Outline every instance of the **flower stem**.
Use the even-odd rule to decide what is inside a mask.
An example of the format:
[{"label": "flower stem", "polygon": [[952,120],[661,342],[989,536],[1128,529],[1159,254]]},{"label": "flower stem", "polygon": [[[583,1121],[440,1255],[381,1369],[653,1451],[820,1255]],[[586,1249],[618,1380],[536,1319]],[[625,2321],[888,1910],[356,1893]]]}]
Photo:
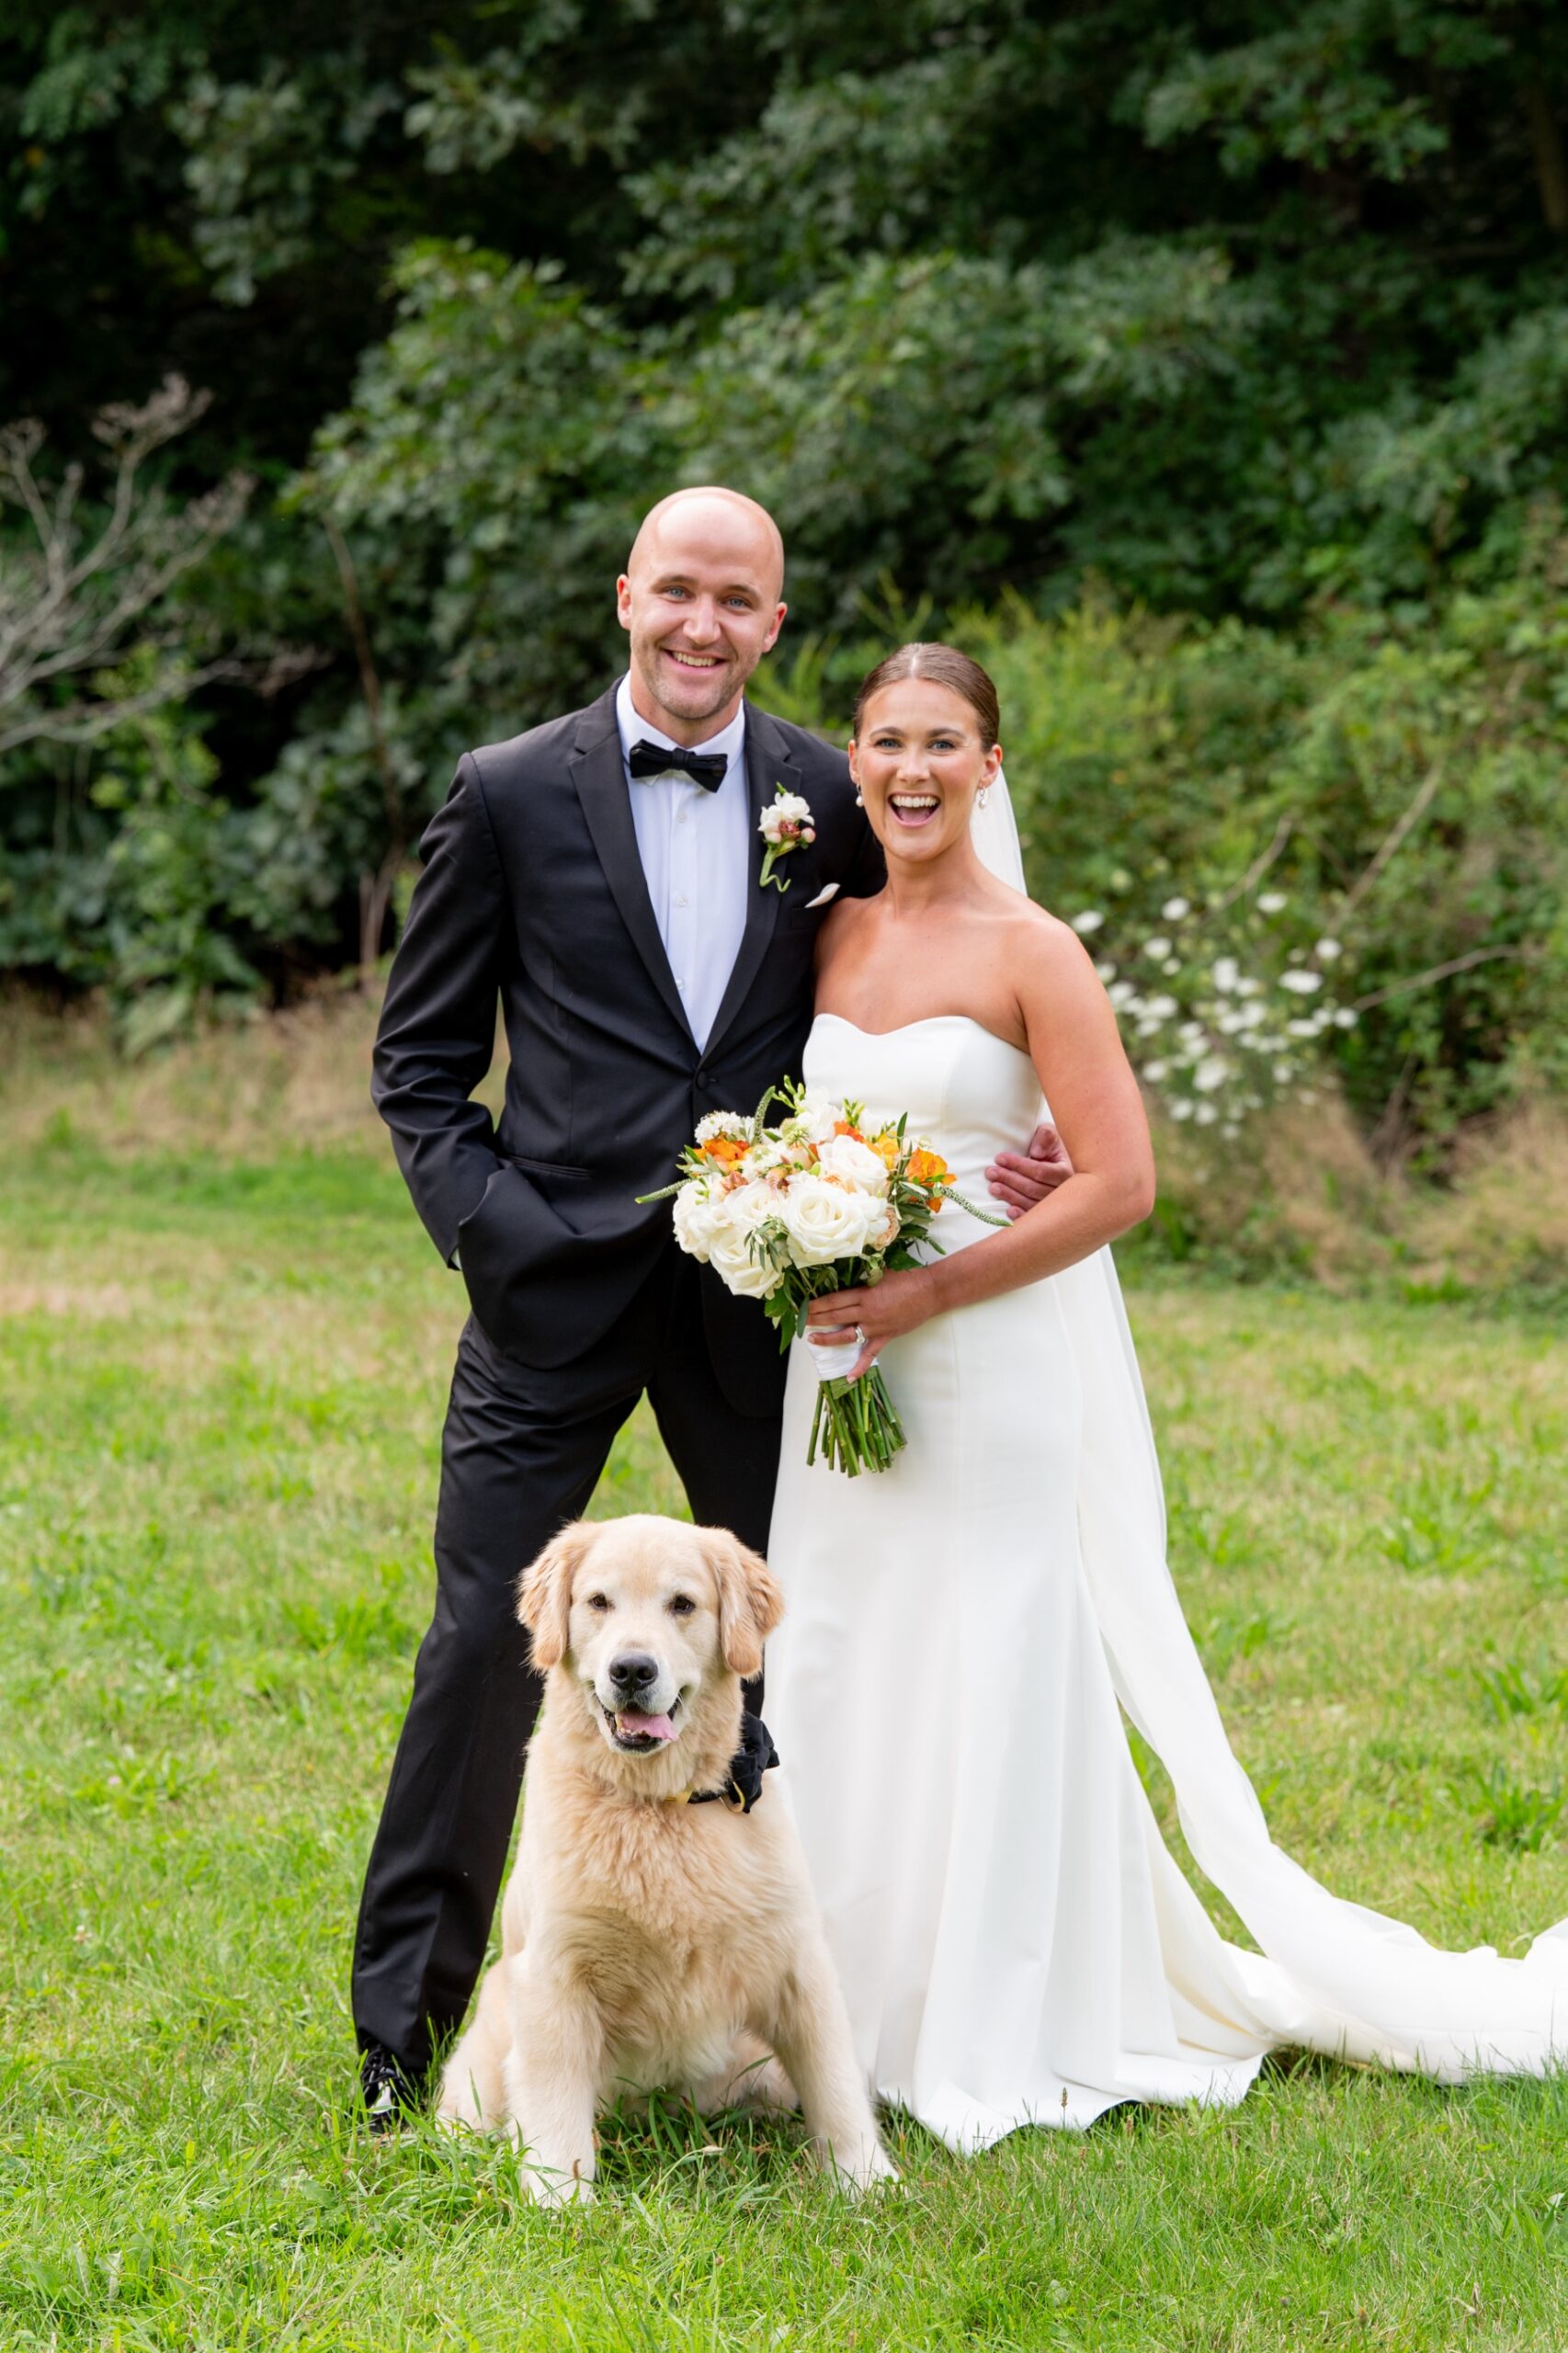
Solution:
[{"label": "flower stem", "polygon": [[819,1446],[825,1464],[853,1478],[864,1468],[885,1472],[908,1441],[879,1368],[874,1367],[856,1382],[837,1379],[819,1384],[808,1445],[808,1467],[815,1462]]}]

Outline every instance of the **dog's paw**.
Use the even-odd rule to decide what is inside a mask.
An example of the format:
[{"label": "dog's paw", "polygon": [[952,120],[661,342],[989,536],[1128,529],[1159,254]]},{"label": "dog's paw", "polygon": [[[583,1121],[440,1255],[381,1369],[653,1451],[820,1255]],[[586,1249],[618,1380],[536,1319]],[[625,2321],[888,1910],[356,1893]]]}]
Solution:
[{"label": "dog's paw", "polygon": [[595,2194],[591,2175],[580,2166],[552,2166],[536,2159],[525,2158],[518,2183],[525,2200],[549,2211],[562,2211],[572,2207],[585,2207],[594,2203]]},{"label": "dog's paw", "polygon": [[856,2200],[873,2190],[899,2186],[901,2176],[878,2140],[874,2139],[857,2144],[838,2144],[822,2151],[819,2161],[822,2169],[841,2194]]}]

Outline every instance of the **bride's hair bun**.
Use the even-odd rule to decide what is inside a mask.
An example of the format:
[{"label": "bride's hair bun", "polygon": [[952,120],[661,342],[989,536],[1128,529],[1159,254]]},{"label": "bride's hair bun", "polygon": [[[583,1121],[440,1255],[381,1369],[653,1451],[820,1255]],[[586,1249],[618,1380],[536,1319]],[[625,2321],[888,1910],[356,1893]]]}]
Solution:
[{"label": "bride's hair bun", "polygon": [[879,662],[863,680],[855,704],[852,735],[858,738],[864,711],[872,697],[889,685],[910,678],[922,678],[952,689],[970,704],[977,715],[984,745],[988,749],[1000,740],[999,703],[994,683],[981,665],[957,648],[938,642],[915,642],[902,646]]}]

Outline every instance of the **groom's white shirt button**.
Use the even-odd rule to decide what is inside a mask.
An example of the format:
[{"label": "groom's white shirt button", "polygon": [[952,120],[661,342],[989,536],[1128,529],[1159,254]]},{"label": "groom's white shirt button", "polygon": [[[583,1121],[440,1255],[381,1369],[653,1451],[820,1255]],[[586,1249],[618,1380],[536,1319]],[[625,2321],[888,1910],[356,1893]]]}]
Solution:
[{"label": "groom's white shirt button", "polygon": [[[723,756],[729,765],[717,790],[709,791],[680,772],[635,779],[626,771],[640,857],[658,928],[697,1043],[705,1044],[740,947],[746,914],[750,813],[744,763],[744,705],[731,724],[709,741],[690,748],[704,756]],[[616,710],[624,762],[639,741],[674,747],[673,739],[642,717],[631,700],[630,677],[623,677],[617,691]]]}]

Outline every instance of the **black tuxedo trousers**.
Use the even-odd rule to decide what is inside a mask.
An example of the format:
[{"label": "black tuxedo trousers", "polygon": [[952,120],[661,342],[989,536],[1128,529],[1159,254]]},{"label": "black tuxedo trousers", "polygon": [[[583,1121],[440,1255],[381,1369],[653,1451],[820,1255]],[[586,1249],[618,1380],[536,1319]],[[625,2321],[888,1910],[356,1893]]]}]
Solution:
[{"label": "black tuxedo trousers", "polygon": [[[515,1611],[518,1572],[564,1523],[585,1509],[618,1432],[645,1391],[698,1522],[728,1527],[758,1551],[766,1548],[778,1459],[779,1413],[741,1414],[717,1381],[705,1334],[697,1265],[670,1245],[612,1328],[579,1363],[539,1372],[500,1353],[471,1316],[460,1342],[445,1426],[435,1545],[437,1586],[435,1616],[418,1653],[412,1694],[365,1882],[354,1955],[353,2007],[358,2035],[388,2045],[415,2077],[428,2064],[433,2046],[460,2023],[481,1967],[520,1792],[525,1752],[542,1689]],[[746,1688],[747,1705],[760,1707],[761,1679]]]}]

